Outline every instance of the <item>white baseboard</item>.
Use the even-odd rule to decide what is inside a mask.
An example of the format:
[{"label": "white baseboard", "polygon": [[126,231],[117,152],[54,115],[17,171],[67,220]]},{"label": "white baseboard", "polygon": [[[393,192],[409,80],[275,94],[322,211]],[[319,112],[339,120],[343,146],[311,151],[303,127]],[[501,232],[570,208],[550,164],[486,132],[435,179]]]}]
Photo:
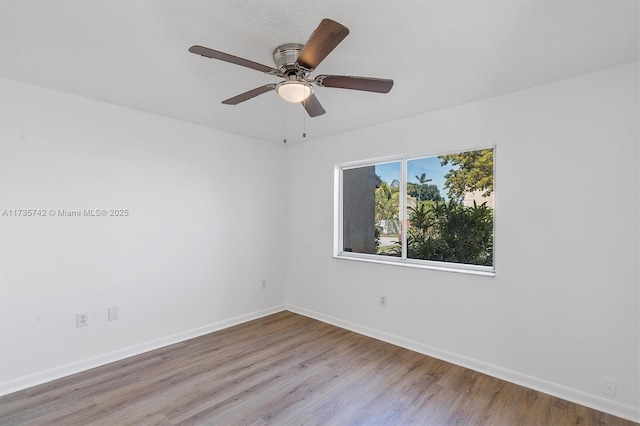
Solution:
[{"label": "white baseboard", "polygon": [[610,414],[635,422],[640,422],[640,413],[639,408],[585,392],[485,362],[447,351],[418,342],[370,328],[362,325],[293,305],[286,305],[286,310],[346,329],[420,353],[476,371],[519,385]]},{"label": "white baseboard", "polygon": [[284,305],[280,305],[232,318],[164,337],[97,356],[50,369],[16,379],[0,383],[0,396],[11,393],[100,366],[167,346],[210,333],[285,310]]}]

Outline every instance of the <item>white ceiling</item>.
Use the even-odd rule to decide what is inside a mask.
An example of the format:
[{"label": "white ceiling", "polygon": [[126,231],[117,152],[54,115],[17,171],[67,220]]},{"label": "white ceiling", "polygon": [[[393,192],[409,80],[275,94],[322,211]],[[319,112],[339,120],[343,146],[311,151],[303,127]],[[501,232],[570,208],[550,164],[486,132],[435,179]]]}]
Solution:
[{"label": "white ceiling", "polygon": [[[291,144],[301,140],[304,125],[308,140],[430,111],[638,60],[639,56],[639,0],[327,0],[321,1],[283,0],[0,0],[0,72],[2,76],[86,97],[274,142],[282,141],[285,134]],[[320,87],[315,92],[328,113],[314,119],[306,117],[302,106],[284,103],[273,91],[236,106],[221,105],[222,100],[278,79],[253,70],[187,53],[190,45],[198,44],[272,66],[271,51],[285,42],[305,43],[322,18],[328,17],[350,28],[351,33],[313,73],[378,77],[395,79],[394,89],[388,95]]]}]

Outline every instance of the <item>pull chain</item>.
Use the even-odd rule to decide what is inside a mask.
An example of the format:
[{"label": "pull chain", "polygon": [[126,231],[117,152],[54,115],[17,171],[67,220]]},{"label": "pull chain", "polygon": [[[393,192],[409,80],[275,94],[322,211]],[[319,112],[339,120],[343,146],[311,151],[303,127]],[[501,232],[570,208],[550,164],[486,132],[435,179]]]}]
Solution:
[{"label": "pull chain", "polygon": [[284,131],[284,136],[283,143],[286,144],[287,142],[287,129],[286,110],[285,110],[283,115]]},{"label": "pull chain", "polygon": [[303,114],[303,135],[302,133],[303,138],[306,138],[306,100],[307,99],[303,100],[303,106],[305,106]]}]

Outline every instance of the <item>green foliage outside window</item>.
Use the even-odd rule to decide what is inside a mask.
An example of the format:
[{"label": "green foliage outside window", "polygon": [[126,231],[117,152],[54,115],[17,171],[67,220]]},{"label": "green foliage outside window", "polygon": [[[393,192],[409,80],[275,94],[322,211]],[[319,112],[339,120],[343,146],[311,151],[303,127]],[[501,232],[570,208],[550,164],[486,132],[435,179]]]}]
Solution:
[{"label": "green foliage outside window", "polygon": [[440,202],[430,205],[422,203],[417,207],[410,207],[410,226],[407,235],[407,257],[411,259],[418,259],[488,266],[493,266],[493,210],[484,203],[479,206],[475,204],[471,207],[467,207],[452,200],[448,203]]},{"label": "green foliage outside window", "polygon": [[485,150],[470,151],[439,156],[442,167],[450,164],[454,166],[445,176],[446,179],[445,186],[448,190],[449,197],[459,199],[463,198],[465,193],[479,190],[484,191],[483,196],[489,196],[493,191],[493,185],[494,149],[483,149]]},{"label": "green foliage outside window", "polygon": [[[425,173],[415,176],[417,183],[406,182],[407,203],[406,232],[407,258],[485,266],[493,266],[493,206],[484,201],[478,205],[475,200],[472,205],[463,202],[465,195],[480,191],[483,197],[489,197],[493,191],[493,148],[438,156],[442,167],[450,165],[450,169],[444,176],[449,202],[445,201],[436,185],[430,184],[431,180]],[[397,180],[388,185],[384,180],[376,190],[376,226],[383,225],[386,232],[402,232],[398,225],[402,222],[399,213],[399,203],[400,189]],[[379,255],[402,256],[401,235],[393,246],[377,247]],[[381,227],[376,235],[379,239]]]}]

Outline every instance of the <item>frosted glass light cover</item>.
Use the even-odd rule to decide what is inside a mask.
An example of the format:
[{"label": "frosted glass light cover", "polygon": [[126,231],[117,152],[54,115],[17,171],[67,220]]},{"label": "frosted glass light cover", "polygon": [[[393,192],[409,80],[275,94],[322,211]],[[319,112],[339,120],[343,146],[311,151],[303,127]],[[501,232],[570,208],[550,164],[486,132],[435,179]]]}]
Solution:
[{"label": "frosted glass light cover", "polygon": [[295,103],[299,103],[303,101],[309,97],[313,92],[312,86],[306,83],[299,82],[295,81],[281,83],[276,89],[279,96],[283,99],[288,102]]}]

